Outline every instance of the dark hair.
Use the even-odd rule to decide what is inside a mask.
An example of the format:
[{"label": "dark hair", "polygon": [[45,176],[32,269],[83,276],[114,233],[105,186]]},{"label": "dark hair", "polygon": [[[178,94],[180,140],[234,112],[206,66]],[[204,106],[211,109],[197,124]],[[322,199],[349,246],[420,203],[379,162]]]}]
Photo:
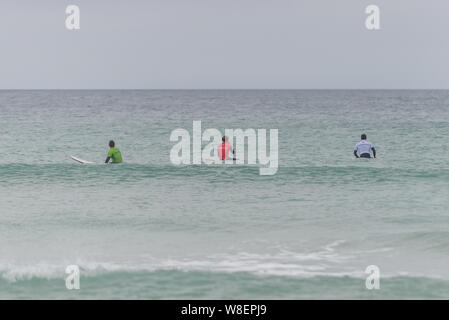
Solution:
[{"label": "dark hair", "polygon": [[361,140],[366,140],[367,138],[366,134],[362,134],[361,136]]},{"label": "dark hair", "polygon": [[224,137],[223,135],[222,140],[224,143],[227,139],[227,137],[225,136]]},{"label": "dark hair", "polygon": [[112,140],[110,140],[109,143],[109,147],[111,148],[115,147],[115,142]]}]

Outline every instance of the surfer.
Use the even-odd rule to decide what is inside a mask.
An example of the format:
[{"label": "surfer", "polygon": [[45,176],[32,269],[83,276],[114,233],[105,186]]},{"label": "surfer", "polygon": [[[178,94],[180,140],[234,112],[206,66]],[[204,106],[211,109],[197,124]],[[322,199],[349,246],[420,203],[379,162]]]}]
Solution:
[{"label": "surfer", "polygon": [[[229,160],[229,153],[232,152],[232,154],[235,154],[235,150],[234,152],[232,145],[228,142],[228,137],[224,136],[222,138],[222,142],[218,147],[217,149],[219,157],[222,160]],[[234,158],[232,158],[232,160],[237,160]]]},{"label": "surfer", "polygon": [[105,163],[108,163],[110,159],[111,161],[112,159],[112,163],[122,163],[122,157],[121,153],[119,149],[115,147],[115,142],[112,140],[110,140],[109,143],[110,150],[109,150]]},{"label": "surfer", "polygon": [[373,157],[376,158],[376,152],[373,143],[370,142],[366,140],[367,138],[366,134],[362,134],[361,137],[361,141],[356,144],[354,150],[354,156],[357,158],[371,158],[370,152],[372,149],[373,153]]}]

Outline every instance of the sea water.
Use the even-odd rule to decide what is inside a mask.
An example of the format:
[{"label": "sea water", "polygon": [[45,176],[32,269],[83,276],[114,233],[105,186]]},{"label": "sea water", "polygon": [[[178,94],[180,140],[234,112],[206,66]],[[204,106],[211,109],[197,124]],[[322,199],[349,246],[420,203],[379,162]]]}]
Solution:
[{"label": "sea water", "polygon": [[[342,91],[260,90],[118,91],[0,91],[0,299],[104,299],[109,298],[136,299],[338,299],[449,298],[449,91]],[[170,133],[177,128],[191,130],[193,121],[202,121],[202,128],[279,129],[279,169],[274,176],[261,176],[257,166],[235,165],[173,165],[170,161]],[[354,159],[353,148],[364,132],[376,147],[377,159]],[[123,156],[124,164],[104,165],[110,139],[114,139]],[[80,290],[67,290],[65,269],[74,264],[80,269]],[[380,271],[380,289],[367,290],[365,269],[372,264]],[[70,159],[70,154],[98,164],[82,165]]]}]

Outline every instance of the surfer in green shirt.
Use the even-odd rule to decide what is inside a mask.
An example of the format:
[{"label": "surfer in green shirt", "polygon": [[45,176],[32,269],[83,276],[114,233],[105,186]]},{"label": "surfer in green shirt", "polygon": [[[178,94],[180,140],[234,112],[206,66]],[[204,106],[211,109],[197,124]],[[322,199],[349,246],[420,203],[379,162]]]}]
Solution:
[{"label": "surfer in green shirt", "polygon": [[115,148],[115,142],[112,140],[110,140],[109,143],[110,150],[109,150],[105,163],[108,163],[110,159],[111,161],[112,159],[112,163],[122,163],[122,156],[120,150],[117,148]]}]

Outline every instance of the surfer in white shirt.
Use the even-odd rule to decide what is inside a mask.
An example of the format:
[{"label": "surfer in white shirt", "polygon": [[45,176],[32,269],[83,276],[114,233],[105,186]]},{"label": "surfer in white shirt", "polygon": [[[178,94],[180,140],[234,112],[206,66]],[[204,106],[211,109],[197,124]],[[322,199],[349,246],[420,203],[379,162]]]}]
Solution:
[{"label": "surfer in white shirt", "polygon": [[373,153],[373,157],[376,158],[376,152],[373,144],[365,139],[367,139],[367,138],[366,134],[362,134],[361,137],[361,141],[356,144],[354,150],[354,156],[357,158],[371,158],[370,150],[371,151],[372,149]]}]

